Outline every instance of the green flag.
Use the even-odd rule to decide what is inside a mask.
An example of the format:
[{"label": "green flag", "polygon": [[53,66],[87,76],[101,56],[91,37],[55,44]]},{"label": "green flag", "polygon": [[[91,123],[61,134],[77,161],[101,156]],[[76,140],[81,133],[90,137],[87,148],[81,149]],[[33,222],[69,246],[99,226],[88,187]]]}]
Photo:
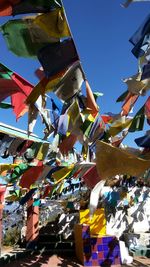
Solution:
[{"label": "green flag", "polygon": [[145,117],[145,105],[143,105],[141,109],[138,111],[133,119],[130,127],[128,131],[131,132],[139,131],[143,130],[144,123]]}]

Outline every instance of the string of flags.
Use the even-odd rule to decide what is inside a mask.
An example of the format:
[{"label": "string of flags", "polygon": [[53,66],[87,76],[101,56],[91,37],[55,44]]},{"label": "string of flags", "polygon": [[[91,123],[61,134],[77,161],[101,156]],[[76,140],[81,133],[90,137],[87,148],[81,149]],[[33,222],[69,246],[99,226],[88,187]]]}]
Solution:
[{"label": "string of flags", "polygon": [[[137,155],[133,155],[120,146],[128,133],[142,130],[146,119],[150,124],[150,102],[149,97],[134,117],[130,117],[130,112],[140,97],[147,94],[150,88],[149,47],[149,29],[150,17],[147,18],[129,40],[133,46],[132,53],[138,60],[138,73],[122,80],[127,86],[126,91],[118,97],[117,102],[123,102],[120,113],[116,114],[109,112],[100,115],[100,109],[97,103],[97,98],[102,94],[98,92],[93,92],[82,66],[80,59],[68,22],[62,1],[58,0],[14,0],[9,1],[0,1],[0,16],[8,16],[8,21],[0,26],[0,32],[9,50],[16,56],[37,60],[42,66],[34,71],[39,80],[35,86],[5,65],[0,62],[0,108],[13,110],[18,121],[24,114],[28,113],[27,137],[12,134],[10,130],[3,132],[0,128],[0,157],[5,158],[12,157],[12,164],[0,164],[0,175],[10,184],[14,186],[13,192],[7,199],[19,200],[21,205],[25,204],[33,195],[39,191],[39,198],[51,197],[55,192],[62,193],[66,183],[75,179],[84,182],[91,190],[101,180],[106,180],[118,174],[130,173],[139,176],[149,167],[149,160],[148,153],[144,149],[150,147],[149,133],[135,141],[144,150]],[[44,124],[43,139],[36,141],[31,138],[38,116],[40,116],[42,124]],[[82,145],[81,153],[77,152],[75,148],[77,141]],[[125,2],[122,6],[126,7],[132,2],[140,2],[132,0]],[[139,166],[136,170],[132,168],[133,162]],[[109,162],[114,154],[114,164]],[[120,169],[120,159],[125,167]],[[11,103],[4,102],[9,96]],[[52,143],[48,140],[53,137]],[[126,169],[124,162],[129,166]],[[9,15],[13,17],[9,21]],[[85,94],[82,87],[85,86]],[[109,171],[106,166],[110,166]]]}]

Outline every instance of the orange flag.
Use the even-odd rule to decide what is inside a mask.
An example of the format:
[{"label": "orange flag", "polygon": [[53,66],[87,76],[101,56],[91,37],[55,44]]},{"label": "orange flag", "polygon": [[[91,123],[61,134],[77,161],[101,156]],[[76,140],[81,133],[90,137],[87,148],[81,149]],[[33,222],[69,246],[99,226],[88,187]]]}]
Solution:
[{"label": "orange flag", "polygon": [[93,93],[87,80],[85,81],[86,85],[86,89],[87,101],[86,105],[87,103],[86,107],[87,105],[87,110],[89,110],[89,113],[94,117],[96,117],[97,113],[98,115],[99,108],[98,110],[98,105],[96,103]]}]

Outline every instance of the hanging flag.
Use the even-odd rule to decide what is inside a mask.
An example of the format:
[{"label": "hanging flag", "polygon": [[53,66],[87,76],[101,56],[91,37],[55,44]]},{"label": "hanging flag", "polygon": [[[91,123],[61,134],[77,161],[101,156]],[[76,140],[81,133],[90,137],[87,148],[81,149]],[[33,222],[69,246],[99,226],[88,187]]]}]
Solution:
[{"label": "hanging flag", "polygon": [[[53,42],[50,37],[47,36],[45,32],[43,32],[41,28],[37,29],[37,27],[34,23],[34,18],[30,18],[25,19],[22,19],[10,20],[1,26],[1,31],[8,47],[8,49],[18,56],[25,57],[34,57],[36,58],[38,50],[43,47],[49,43]],[[58,42],[58,39],[53,41]]]},{"label": "hanging flag", "polygon": [[85,81],[86,87],[86,92],[87,100],[86,107],[90,114],[94,117],[96,117],[97,113],[98,115],[99,108],[98,110],[98,105],[96,103],[93,93],[87,80]]},{"label": "hanging flag", "polygon": [[55,184],[56,184],[58,183],[66,178],[68,178],[72,172],[74,168],[74,164],[71,165],[67,167],[65,167],[53,173],[52,176],[55,180]]},{"label": "hanging flag", "polygon": [[32,189],[28,192],[25,194],[26,195],[22,197],[19,202],[20,205],[24,205],[29,199],[30,201],[30,199],[33,195],[37,189],[35,188]]},{"label": "hanging flag", "polygon": [[96,164],[95,166],[89,167],[89,169],[83,174],[82,178],[87,186],[91,189],[100,181],[100,178],[97,172]]},{"label": "hanging flag", "polygon": [[52,9],[56,8],[60,8],[62,6],[61,1],[62,0],[46,0],[48,1],[42,0],[1,0],[0,3],[0,16],[13,16],[21,14],[32,13],[43,13],[48,12]]},{"label": "hanging flag", "polygon": [[38,51],[38,58],[44,70],[45,74],[46,77],[50,77],[54,75],[63,70],[76,61],[80,59],[79,58],[77,54],[76,48],[72,39],[68,39],[61,42],[60,42],[49,44]]},{"label": "hanging flag", "polygon": [[132,119],[131,118],[121,117],[121,118],[117,120],[112,124],[111,125],[108,131],[107,132],[108,135],[111,136],[115,136],[123,130],[130,127],[131,123],[132,123]]},{"label": "hanging flag", "polygon": [[111,145],[102,141],[97,141],[96,146],[96,163],[97,169],[99,176],[103,179],[111,179],[109,178],[116,176],[114,175],[127,174],[134,176],[141,176],[148,169],[149,169],[150,164],[150,160],[144,160],[130,153],[125,150],[120,148],[114,147]]},{"label": "hanging flag", "polygon": [[128,116],[129,113],[138,99],[139,97],[139,95],[136,95],[129,92],[126,98],[125,97],[125,102],[123,103],[122,108],[121,115],[124,116]]},{"label": "hanging flag", "polygon": [[58,123],[57,133],[62,135],[66,135],[67,131],[68,131],[69,117],[67,113],[60,115]]},{"label": "hanging flag", "polygon": [[17,163],[17,165],[14,169],[11,174],[11,177],[10,182],[12,183],[16,182],[16,181],[20,176],[21,178],[21,176],[26,170],[30,168],[30,166],[28,164],[24,163],[20,163],[19,166]]},{"label": "hanging flag", "polygon": [[8,103],[4,102],[3,102],[1,103],[0,104],[0,108],[7,109],[13,108],[12,107],[12,105]]},{"label": "hanging flag", "polygon": [[56,86],[63,76],[65,72],[64,70],[60,72],[55,75],[54,75],[50,78],[48,78],[44,77],[33,89],[31,93],[28,97],[26,101],[27,104],[34,104],[40,95],[44,95],[46,92],[50,92],[54,90]]},{"label": "hanging flag", "polygon": [[42,162],[39,162],[37,166],[32,166],[30,169],[26,170],[24,174],[22,175],[19,185],[20,186],[23,188],[27,188],[29,189],[32,184],[34,184],[41,174],[44,168],[44,166]]},{"label": "hanging flag", "polygon": [[150,98],[149,96],[145,104],[145,115],[147,119],[147,122],[150,126]]},{"label": "hanging flag", "polygon": [[123,102],[126,98],[129,92],[128,91],[127,89],[122,95],[120,95],[116,101],[117,102]]},{"label": "hanging flag", "polygon": [[5,66],[1,63],[0,64],[0,102],[4,100],[6,98],[10,96],[11,96],[11,103],[13,107],[13,110],[16,115],[16,119],[18,120],[28,109],[27,105],[24,103],[27,97],[31,92],[33,87],[31,84],[16,73],[10,70]]},{"label": "hanging flag", "polygon": [[60,152],[64,155],[68,155],[68,152],[71,151],[77,140],[77,136],[73,134],[70,134],[70,135],[64,138],[60,144],[59,142],[59,148]]},{"label": "hanging flag", "polygon": [[141,80],[141,73],[136,73],[138,74],[134,75],[133,76],[126,79],[123,79],[123,82],[127,84],[128,88],[128,91],[133,94],[138,95],[145,95],[148,89],[149,91],[150,87],[150,83],[149,80]]},{"label": "hanging flag", "polygon": [[131,132],[139,131],[143,130],[145,118],[145,104],[136,114],[133,119],[128,131]]},{"label": "hanging flag", "polygon": [[150,148],[150,135],[148,134],[145,135],[141,137],[137,138],[134,140],[135,142],[139,147]]},{"label": "hanging flag", "polygon": [[[55,87],[54,91],[57,96],[61,99],[65,101],[72,97],[78,92],[81,90],[81,87],[84,80],[84,73],[83,73],[81,65],[79,61],[76,62],[70,66],[64,75]],[[48,85],[47,86],[48,88]]]},{"label": "hanging flag", "polygon": [[141,80],[148,79],[150,78],[150,63],[148,63],[144,65],[143,68],[142,73]]},{"label": "hanging flag", "polygon": [[70,37],[71,35],[67,22],[65,16],[63,7],[59,9],[52,10],[51,12],[50,12],[43,14],[40,15],[35,18],[34,23],[38,25],[39,27],[43,29],[48,36],[58,38]]}]

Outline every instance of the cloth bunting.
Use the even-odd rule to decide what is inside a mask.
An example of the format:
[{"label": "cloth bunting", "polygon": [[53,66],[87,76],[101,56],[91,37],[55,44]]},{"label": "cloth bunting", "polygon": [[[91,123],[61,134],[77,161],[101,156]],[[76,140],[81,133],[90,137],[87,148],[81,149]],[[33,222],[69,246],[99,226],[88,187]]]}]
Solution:
[{"label": "cloth bunting", "polygon": [[45,77],[43,68],[41,67],[37,69],[36,68],[35,74],[38,79],[41,80]]},{"label": "cloth bunting", "polygon": [[53,188],[53,186],[48,184],[48,185],[45,186],[43,192],[43,194],[41,196],[42,199],[46,198],[52,190]]},{"label": "cloth bunting", "polygon": [[68,131],[69,117],[67,114],[67,113],[63,114],[59,117],[58,125],[57,132],[57,133],[62,135],[66,135],[67,131]]},{"label": "cloth bunting", "polygon": [[8,135],[4,135],[4,136],[0,141],[0,156],[5,158],[6,156],[6,159],[8,155],[9,157],[8,149],[12,142],[13,142],[14,139],[15,138]]},{"label": "cloth bunting", "polygon": [[[43,30],[39,28],[37,30],[37,25],[34,25],[34,18],[29,18],[21,20],[23,19],[10,20],[1,26],[1,30],[4,38],[8,47],[8,49],[18,56],[25,57],[36,57],[37,55],[38,50],[43,47],[49,43],[53,42],[53,38],[51,41],[51,38],[47,36],[45,32],[43,32]],[[58,42],[58,39],[56,39],[55,42]],[[17,45],[19,42],[19,46]]]},{"label": "cloth bunting", "polygon": [[141,80],[148,79],[150,78],[150,63],[149,63],[145,65],[144,66],[142,72]]},{"label": "cloth bunting", "polygon": [[93,93],[87,80],[85,81],[86,87],[86,92],[87,100],[86,107],[90,114],[94,117],[96,117],[97,113],[98,115],[99,108],[98,110],[98,105],[96,103]]},{"label": "cloth bunting", "polygon": [[125,79],[123,79],[123,82],[127,84],[128,88],[128,91],[133,94],[138,95],[145,95],[148,89],[149,91],[150,87],[150,83],[149,80],[145,79],[147,80],[141,80],[141,73],[137,73],[137,74],[132,76],[132,77]]},{"label": "cloth bunting", "polygon": [[96,164],[95,166],[89,167],[89,168],[84,174],[82,177],[86,185],[91,189],[100,181],[100,178],[97,172]]},{"label": "cloth bunting", "polygon": [[17,154],[17,150],[20,145],[23,144],[24,140],[20,138],[15,138],[10,145],[8,149],[8,151],[9,155],[14,156]]},{"label": "cloth bunting", "polygon": [[143,106],[136,114],[133,119],[131,124],[128,130],[130,132],[140,131],[143,130],[145,118],[145,106]]},{"label": "cloth bunting", "polygon": [[70,175],[72,172],[74,168],[74,164],[71,165],[67,167],[65,167],[53,173],[52,176],[55,180],[55,184],[59,183],[60,182],[66,178],[70,177]]},{"label": "cloth bunting", "polygon": [[89,135],[90,141],[96,141],[94,140],[98,139],[102,132],[104,132],[105,125],[101,119],[101,116],[97,115],[97,117],[96,117],[94,122],[90,130]]},{"label": "cloth bunting", "polygon": [[149,168],[150,164],[150,160],[144,160],[120,148],[114,147],[111,145],[102,141],[97,141],[96,148],[96,164],[98,173],[102,180],[103,179],[110,179],[110,178],[120,174],[128,174],[134,176],[140,176]]},{"label": "cloth bunting", "polygon": [[61,1],[62,0],[46,0],[48,1],[42,0],[1,0],[0,3],[0,16],[13,16],[21,14],[32,13],[44,13],[49,11],[54,8],[59,8],[62,6]]},{"label": "cloth bunting", "polygon": [[129,92],[126,98],[125,97],[125,101],[122,106],[122,110],[121,115],[124,116],[128,116],[129,113],[136,102],[138,100],[139,96],[140,95],[136,95]]},{"label": "cloth bunting", "polygon": [[115,136],[123,130],[130,127],[132,120],[133,119],[129,118],[121,117],[121,118],[115,121],[111,126],[107,132],[108,135],[111,136]]},{"label": "cloth bunting", "polygon": [[89,211],[90,218],[92,218],[93,215],[98,206],[99,199],[101,195],[102,190],[105,184],[105,181],[101,180],[103,181],[98,181],[95,185],[91,192],[90,196]]},{"label": "cloth bunting", "polygon": [[34,104],[40,95],[44,95],[45,93],[49,91],[53,91],[55,87],[63,76],[65,72],[64,69],[63,71],[58,73],[50,78],[48,78],[44,77],[33,89],[31,93],[28,97],[26,101],[27,104]]},{"label": "cloth bunting", "polygon": [[37,181],[41,174],[44,168],[44,166],[42,162],[39,162],[37,166],[33,166],[24,173],[21,178],[19,185],[23,188],[27,188],[29,189],[31,185],[35,183]]},{"label": "cloth bunting", "polygon": [[63,8],[59,9],[56,9],[50,12],[40,15],[35,18],[34,23],[36,24],[46,32],[48,36],[58,38],[62,38],[71,36],[71,34],[65,17],[64,10]]},{"label": "cloth bunting", "polygon": [[22,197],[19,202],[20,205],[25,205],[23,204],[27,203],[28,199],[29,201],[30,199],[37,189],[35,188],[32,189],[28,192],[25,194],[26,195]]},{"label": "cloth bunting", "polygon": [[1,63],[0,66],[0,102],[1,102],[6,98],[10,96],[11,96],[11,103],[13,107],[13,110],[16,115],[16,119],[18,120],[28,109],[26,104],[24,103],[28,95],[30,94],[33,87],[30,83],[17,74],[18,73],[13,72]]},{"label": "cloth bunting", "polygon": [[16,167],[18,165],[16,164],[5,164],[1,163],[0,166],[0,175],[1,173],[1,176],[4,171],[8,171]]},{"label": "cloth bunting", "polygon": [[13,108],[12,107],[12,105],[8,103],[4,102],[3,102],[1,103],[0,104],[0,108],[7,109]]},{"label": "cloth bunting", "polygon": [[125,3],[122,4],[123,7],[127,8],[131,3],[138,2],[149,2],[150,0],[126,0]]},{"label": "cloth bunting", "polygon": [[61,42],[60,42],[49,44],[38,51],[38,58],[44,70],[45,74],[46,77],[50,77],[54,75],[63,70],[76,61],[79,60],[76,49],[74,43],[72,39],[68,39]]},{"label": "cloth bunting", "polygon": [[71,151],[77,140],[77,136],[73,134],[70,134],[70,135],[64,138],[60,144],[59,142],[59,148],[60,152],[64,155],[68,155],[68,152]]},{"label": "cloth bunting", "polygon": [[146,134],[146,135],[139,138],[137,138],[134,140],[135,142],[139,147],[150,148],[150,135],[148,134]]},{"label": "cloth bunting", "polygon": [[83,116],[82,118],[81,114],[78,101],[75,97],[72,103],[68,109],[67,113],[69,117],[69,123],[68,132],[73,134],[77,136],[82,135],[83,135],[82,130],[81,132],[80,128],[83,122]]},{"label": "cloth bunting", "polygon": [[51,173],[50,172],[53,168],[53,167],[48,165],[44,165],[44,168],[40,176],[41,177],[39,177],[37,182],[39,183],[43,181],[47,176],[47,175]]},{"label": "cloth bunting", "polygon": [[16,166],[12,172],[11,174],[10,181],[11,182],[13,183],[14,182],[20,177],[21,177],[21,176],[24,172],[30,168],[30,166],[28,164],[24,163],[20,163],[19,166],[17,163]]},{"label": "cloth bunting", "polygon": [[106,124],[111,123],[111,122],[113,118],[113,117],[106,114],[102,115],[101,116],[101,117],[104,123]]},{"label": "cloth bunting", "polygon": [[149,96],[145,104],[145,115],[147,119],[148,124],[150,125],[150,98]]},{"label": "cloth bunting", "polygon": [[[82,70],[81,65],[79,61],[76,62],[70,66],[62,78],[55,87],[54,91],[57,96],[61,99],[65,101],[72,97],[78,92],[81,90],[81,87],[84,80],[84,74]],[[48,85],[47,86],[48,88]]]},{"label": "cloth bunting", "polygon": [[150,20],[150,16],[149,14],[141,25],[132,36],[129,40],[134,46],[133,50],[132,51],[132,52],[137,58],[141,56],[143,56],[144,53],[145,52],[141,50],[141,48],[143,44],[144,39],[147,34],[149,34]]},{"label": "cloth bunting", "polygon": [[127,89],[123,94],[120,95],[116,101],[117,102],[123,102],[126,98],[129,92],[128,91]]}]

